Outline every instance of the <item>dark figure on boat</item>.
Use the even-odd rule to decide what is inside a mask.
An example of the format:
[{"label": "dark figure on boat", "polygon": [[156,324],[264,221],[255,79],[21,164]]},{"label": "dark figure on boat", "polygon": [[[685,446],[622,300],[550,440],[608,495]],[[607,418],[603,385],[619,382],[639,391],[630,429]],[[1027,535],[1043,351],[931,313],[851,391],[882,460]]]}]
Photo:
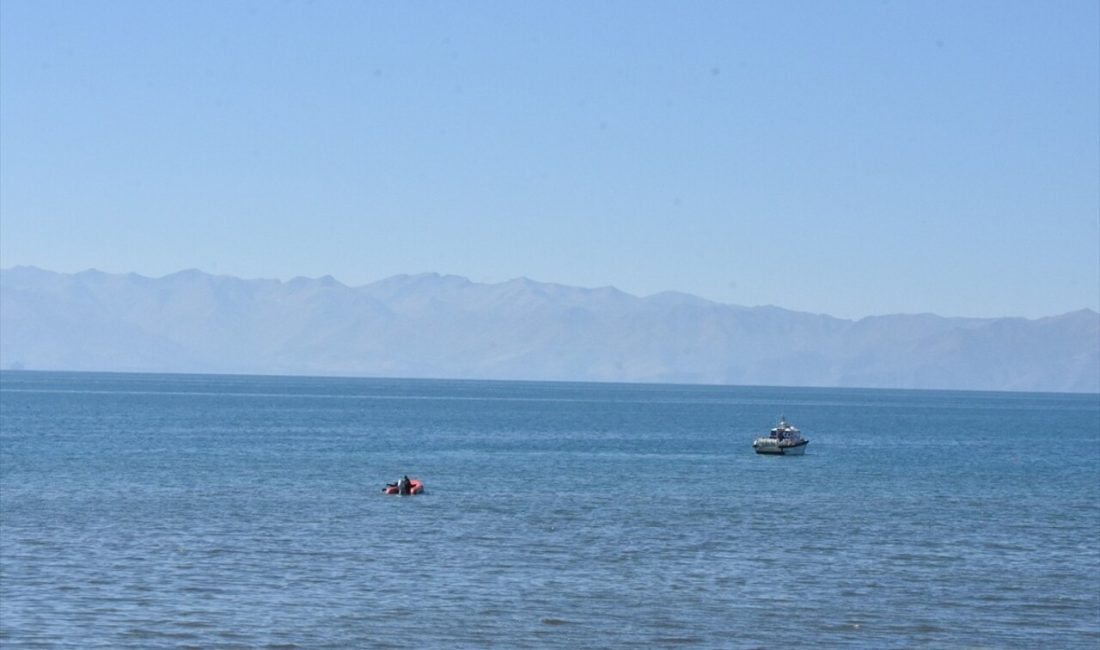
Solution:
[{"label": "dark figure on boat", "polygon": [[418,479],[411,479],[406,475],[397,481],[392,483],[387,483],[382,490],[385,494],[398,495],[411,495],[422,494],[424,490],[423,482]]}]

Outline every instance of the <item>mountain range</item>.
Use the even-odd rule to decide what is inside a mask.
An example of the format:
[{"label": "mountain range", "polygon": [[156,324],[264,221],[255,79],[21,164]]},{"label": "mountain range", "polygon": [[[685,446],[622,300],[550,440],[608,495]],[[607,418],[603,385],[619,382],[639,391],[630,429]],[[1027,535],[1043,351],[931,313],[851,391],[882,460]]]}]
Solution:
[{"label": "mountain range", "polygon": [[475,283],[463,277],[435,274],[401,275],[353,288],[328,277],[280,280],[251,280],[187,270],[159,278],[94,271],[66,275],[29,266],[0,270],[0,364],[5,368],[68,370],[593,381],[1081,392],[1100,392],[1100,314],[1088,309],[1045,318],[954,318],[925,314],[884,315],[851,320],[772,307],[747,307],[723,304],[674,291],[639,298],[610,287],[589,289],[518,279],[496,284]]}]

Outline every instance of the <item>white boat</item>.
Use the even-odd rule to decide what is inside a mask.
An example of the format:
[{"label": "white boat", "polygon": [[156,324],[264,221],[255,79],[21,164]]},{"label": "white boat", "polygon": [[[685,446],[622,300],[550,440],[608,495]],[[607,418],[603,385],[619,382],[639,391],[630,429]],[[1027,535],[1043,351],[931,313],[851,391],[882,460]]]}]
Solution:
[{"label": "white boat", "polygon": [[768,436],[756,438],[753,442],[753,447],[757,454],[782,455],[803,455],[810,441],[803,438],[799,430],[789,424],[782,415],[777,426],[773,428]]}]

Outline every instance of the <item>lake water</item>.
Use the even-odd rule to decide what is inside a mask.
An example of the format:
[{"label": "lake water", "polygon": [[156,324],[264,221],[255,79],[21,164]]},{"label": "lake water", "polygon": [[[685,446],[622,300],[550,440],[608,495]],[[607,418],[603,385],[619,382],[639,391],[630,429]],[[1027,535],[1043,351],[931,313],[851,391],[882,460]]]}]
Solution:
[{"label": "lake water", "polygon": [[[1100,395],[1078,395],[647,385],[0,372],[0,644],[4,647],[400,648],[853,647],[1097,648],[1100,633]],[[812,441],[804,457],[758,457],[750,444],[783,414]],[[413,497],[383,496],[380,487],[404,474],[424,479],[428,494]]]}]

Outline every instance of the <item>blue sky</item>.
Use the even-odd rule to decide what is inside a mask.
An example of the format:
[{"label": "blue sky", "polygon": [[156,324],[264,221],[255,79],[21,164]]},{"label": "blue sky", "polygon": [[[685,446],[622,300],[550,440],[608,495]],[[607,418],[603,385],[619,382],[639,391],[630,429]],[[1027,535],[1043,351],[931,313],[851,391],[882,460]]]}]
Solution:
[{"label": "blue sky", "polygon": [[671,288],[734,304],[768,304],[847,317],[900,312],[1033,317],[1100,305],[1100,10],[1096,2],[295,2],[65,2],[5,0],[0,4],[0,265],[29,264],[66,272],[90,268],[158,276],[189,267],[252,278],[332,275],[353,286],[398,273],[440,271],[492,283],[520,276],[580,286],[612,285],[640,296]]}]

